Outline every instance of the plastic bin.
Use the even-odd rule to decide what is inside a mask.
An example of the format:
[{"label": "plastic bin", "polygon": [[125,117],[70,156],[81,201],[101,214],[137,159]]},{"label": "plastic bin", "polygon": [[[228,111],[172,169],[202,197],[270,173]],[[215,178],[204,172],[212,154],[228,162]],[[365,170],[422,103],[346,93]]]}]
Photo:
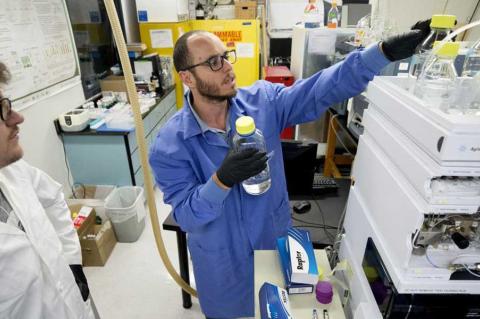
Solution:
[{"label": "plastic bin", "polygon": [[69,206],[73,205],[77,205],[88,206],[94,208],[97,216],[100,216],[103,220],[106,218],[105,209],[105,203],[106,199],[112,192],[117,186],[111,185],[76,185],[74,192],[74,196],[65,200]]},{"label": "plastic bin", "polygon": [[146,213],[144,203],[143,188],[136,186],[123,186],[115,189],[107,198],[105,202],[105,210],[107,217],[111,220],[118,242],[135,242],[141,234],[145,226],[145,219]]}]

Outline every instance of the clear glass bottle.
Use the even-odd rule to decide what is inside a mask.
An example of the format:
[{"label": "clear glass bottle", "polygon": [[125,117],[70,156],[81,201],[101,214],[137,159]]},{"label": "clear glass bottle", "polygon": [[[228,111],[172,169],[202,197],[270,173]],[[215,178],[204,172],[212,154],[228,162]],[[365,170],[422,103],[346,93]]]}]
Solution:
[{"label": "clear glass bottle", "polygon": [[437,41],[441,41],[448,35],[455,24],[456,16],[452,15],[433,15],[431,21],[430,25],[431,31],[427,37],[416,49],[416,51],[411,60],[409,72],[412,77],[417,77],[421,73],[426,59],[430,53],[433,47],[433,44]]},{"label": "clear glass bottle", "polygon": [[[455,114],[459,113],[455,106],[451,104],[451,100],[456,87],[457,73],[454,65],[454,61],[458,53],[459,47],[459,43],[453,42],[447,42],[436,52],[435,57],[432,61],[428,61],[422,73],[417,78],[414,89],[414,94],[425,101],[431,108],[438,108],[447,113],[451,114]],[[433,45],[435,47],[441,42],[437,42]]]},{"label": "clear glass bottle", "polygon": [[462,76],[467,77],[475,77],[480,71],[480,40],[479,40],[469,49],[463,66]]},{"label": "clear glass bottle", "polygon": [[[266,144],[262,132],[258,129],[256,129],[253,118],[249,116],[241,116],[236,121],[236,133],[233,138],[233,146],[236,151],[253,148],[260,150],[258,151],[266,152]],[[267,162],[267,167],[260,173],[242,182],[242,185],[246,192],[252,195],[260,195],[268,191],[271,185],[271,181],[268,163]]]},{"label": "clear glass bottle", "polygon": [[336,0],[332,0],[331,7],[328,13],[327,18],[327,27],[330,28],[336,28],[339,26],[340,22],[340,16],[339,11],[337,7],[337,3]]},{"label": "clear glass bottle", "polygon": [[360,19],[357,24],[355,34],[354,42],[356,46],[361,46],[365,47],[366,46],[365,39],[369,36],[370,28],[370,22],[371,18],[370,14],[368,14]]}]

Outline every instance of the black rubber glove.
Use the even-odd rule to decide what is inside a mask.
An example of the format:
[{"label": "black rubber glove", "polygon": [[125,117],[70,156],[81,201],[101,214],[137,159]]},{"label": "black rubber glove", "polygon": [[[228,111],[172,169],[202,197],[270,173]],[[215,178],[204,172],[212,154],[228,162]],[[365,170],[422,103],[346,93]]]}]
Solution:
[{"label": "black rubber glove", "polygon": [[219,181],[226,186],[230,187],[262,172],[266,167],[267,157],[265,152],[260,152],[255,149],[248,149],[237,152],[231,149],[226,156],[216,174]]},{"label": "black rubber glove", "polygon": [[391,61],[395,61],[404,59],[409,57],[413,55],[417,46],[423,42],[430,32],[430,19],[428,20],[423,20],[418,22],[413,26],[411,31],[390,37],[381,42],[383,52],[387,58]]},{"label": "black rubber glove", "polygon": [[421,20],[415,23],[411,28],[411,30],[418,30],[422,31],[425,35],[428,35],[431,31],[430,25],[431,23],[431,19],[427,19],[425,20]]},{"label": "black rubber glove", "polygon": [[83,271],[83,269],[82,265],[69,265],[75,279],[75,281],[81,293],[83,301],[87,300],[89,296],[89,289],[87,280]]}]

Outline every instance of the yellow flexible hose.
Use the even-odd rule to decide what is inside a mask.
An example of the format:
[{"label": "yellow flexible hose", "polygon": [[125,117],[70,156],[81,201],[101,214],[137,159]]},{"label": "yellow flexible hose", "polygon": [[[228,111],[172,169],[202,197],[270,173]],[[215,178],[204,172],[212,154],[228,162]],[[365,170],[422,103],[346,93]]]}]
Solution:
[{"label": "yellow flexible hose", "polygon": [[168,272],[181,288],[196,298],[198,293],[181,278],[173,266],[167,254],[161,233],[157,213],[151,174],[147,158],[147,149],[144,138],[144,128],[136,88],[134,83],[133,74],[128,55],[125,40],[123,35],[115,6],[113,0],[104,0],[108,16],[113,32],[115,41],[117,46],[126,83],[129,100],[132,107],[135,122],[136,138],[139,149],[141,164],[143,170],[144,180],[148,206],[154,235],[157,248],[163,262]]}]

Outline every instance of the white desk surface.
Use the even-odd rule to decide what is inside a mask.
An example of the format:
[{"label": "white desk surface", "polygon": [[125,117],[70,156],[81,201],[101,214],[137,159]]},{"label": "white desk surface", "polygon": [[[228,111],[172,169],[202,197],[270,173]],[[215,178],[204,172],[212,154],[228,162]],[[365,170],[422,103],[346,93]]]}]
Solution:
[{"label": "white desk surface", "polygon": [[[283,275],[280,266],[279,256],[277,250],[256,250],[254,254],[255,310],[255,318],[260,318],[259,297],[259,290],[265,281],[283,288],[284,284]],[[314,292],[310,294],[299,294],[289,295],[290,306],[292,313],[293,319],[312,319],[312,315],[313,309],[317,309],[318,319],[323,319],[323,310],[327,308],[330,319],[345,319],[345,315],[337,292],[334,288],[333,302],[325,306],[317,301]],[[317,265],[323,269],[324,273],[328,273],[331,271],[326,254],[324,250],[315,250]]]}]

